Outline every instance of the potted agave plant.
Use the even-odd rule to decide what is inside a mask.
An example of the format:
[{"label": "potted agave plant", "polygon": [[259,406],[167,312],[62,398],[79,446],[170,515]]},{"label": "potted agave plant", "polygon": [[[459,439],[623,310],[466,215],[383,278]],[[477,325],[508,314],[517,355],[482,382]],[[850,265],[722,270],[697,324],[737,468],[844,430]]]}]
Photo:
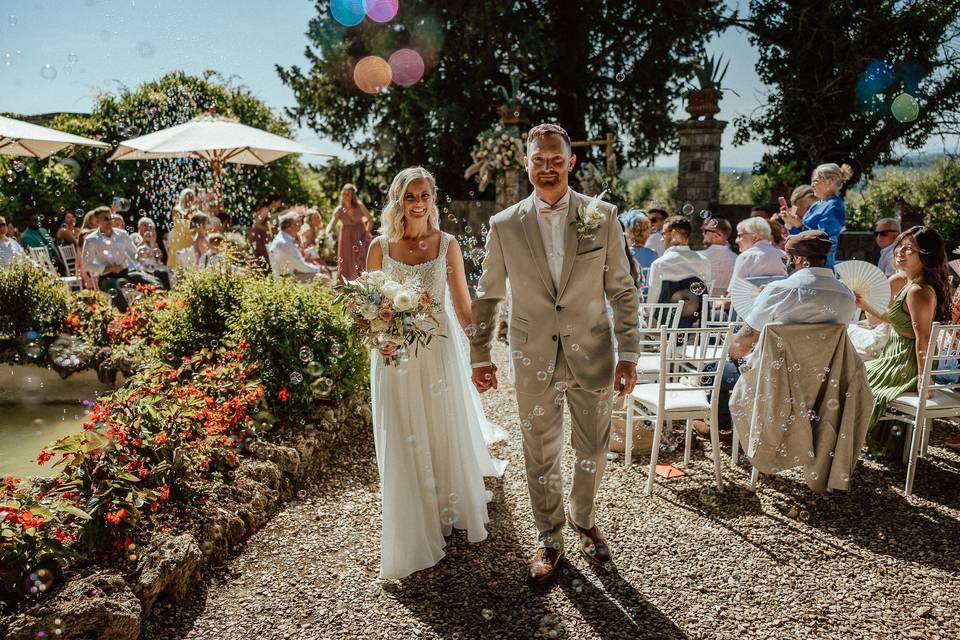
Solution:
[{"label": "potted agave plant", "polygon": [[720,111],[719,104],[723,89],[721,84],[729,66],[729,60],[723,65],[722,55],[715,58],[711,55],[698,63],[694,68],[694,73],[699,86],[691,89],[687,94],[687,102],[686,111],[691,115],[691,119],[702,117],[710,119]]},{"label": "potted agave plant", "polygon": [[525,107],[522,105],[520,95],[520,74],[514,71],[511,75],[511,89],[509,92],[501,85],[496,86],[496,92],[503,100],[498,109],[500,121],[505,125],[518,125],[527,120],[527,113]]}]

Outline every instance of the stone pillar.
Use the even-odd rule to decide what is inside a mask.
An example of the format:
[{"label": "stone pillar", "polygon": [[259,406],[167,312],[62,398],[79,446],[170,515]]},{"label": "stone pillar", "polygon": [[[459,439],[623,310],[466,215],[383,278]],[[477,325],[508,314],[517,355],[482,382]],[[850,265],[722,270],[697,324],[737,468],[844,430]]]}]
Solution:
[{"label": "stone pillar", "polygon": [[706,120],[688,120],[678,124],[679,140],[679,163],[677,201],[681,210],[689,203],[692,207],[691,221],[694,227],[694,236],[691,240],[691,246],[701,246],[699,227],[702,221],[698,213],[703,210],[709,210],[719,202],[721,136],[728,122],[708,119]]}]

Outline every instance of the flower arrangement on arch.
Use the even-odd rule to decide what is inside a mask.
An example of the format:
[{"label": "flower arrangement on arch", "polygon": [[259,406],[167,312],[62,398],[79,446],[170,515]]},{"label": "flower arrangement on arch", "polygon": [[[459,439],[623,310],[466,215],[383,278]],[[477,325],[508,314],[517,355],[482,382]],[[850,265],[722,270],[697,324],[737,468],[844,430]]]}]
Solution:
[{"label": "flower arrangement on arch", "polygon": [[465,172],[464,177],[468,179],[472,177],[478,182],[480,191],[484,191],[493,179],[509,170],[513,169],[522,170],[524,153],[523,140],[515,134],[515,130],[498,123],[480,133],[477,138],[478,143],[471,154],[474,162]]},{"label": "flower arrangement on arch", "polygon": [[[337,301],[348,311],[350,327],[362,342],[371,348],[381,348],[391,345],[413,350],[415,355],[421,347],[428,347],[433,338],[438,335],[439,325],[437,318],[439,306],[416,278],[403,282],[392,281],[383,271],[364,272],[359,278],[337,287],[338,293]],[[384,359],[391,366],[404,356],[402,352],[396,356]]]}]

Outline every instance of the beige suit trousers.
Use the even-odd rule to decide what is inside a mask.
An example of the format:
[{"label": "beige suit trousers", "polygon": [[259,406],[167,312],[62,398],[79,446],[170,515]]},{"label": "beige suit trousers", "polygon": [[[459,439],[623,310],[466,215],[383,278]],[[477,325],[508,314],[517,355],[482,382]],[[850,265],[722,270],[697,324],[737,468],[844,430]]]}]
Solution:
[{"label": "beige suit trousers", "polygon": [[561,464],[563,449],[563,401],[569,406],[571,418],[571,441],[576,457],[569,497],[571,517],[577,525],[586,528],[594,527],[596,493],[606,466],[610,435],[612,387],[597,391],[586,390],[578,384],[567,364],[562,348],[558,348],[555,368],[546,391],[539,394],[517,393],[522,431],[523,447],[531,504],[541,544],[563,548],[562,532],[565,520],[563,501],[563,478]]}]

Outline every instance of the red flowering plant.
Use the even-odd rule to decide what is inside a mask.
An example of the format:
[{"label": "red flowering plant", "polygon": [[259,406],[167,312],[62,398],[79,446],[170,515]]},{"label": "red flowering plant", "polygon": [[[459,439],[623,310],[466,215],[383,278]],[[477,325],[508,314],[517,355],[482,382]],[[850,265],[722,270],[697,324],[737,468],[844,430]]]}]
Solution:
[{"label": "red flowering plant", "polygon": [[173,497],[183,501],[197,500],[195,478],[236,467],[238,450],[250,436],[259,435],[272,424],[272,418],[264,409],[264,389],[256,378],[243,350],[222,347],[214,350],[205,349],[191,357],[184,357],[178,366],[158,365],[136,374],[124,387],[94,404],[81,433],[61,439],[46,452],[58,458],[53,466],[63,466],[62,482],[53,492],[82,496],[84,508],[93,518],[82,529],[79,541],[87,548],[115,545],[133,532],[144,514],[160,512]]},{"label": "red flowering plant", "polygon": [[68,312],[63,322],[62,333],[76,338],[92,346],[105,346],[110,342],[107,330],[112,321],[117,317],[117,312],[103,292],[88,290],[83,290],[71,296],[68,308]]},{"label": "red flowering plant", "polygon": [[127,344],[137,340],[142,340],[149,345],[156,343],[153,330],[157,312],[167,309],[168,303],[165,293],[156,286],[137,284],[134,290],[135,294],[129,303],[126,311],[113,319],[106,329],[106,333],[112,342]]},{"label": "red flowering plant", "polygon": [[68,544],[75,538],[78,527],[90,516],[73,505],[69,495],[44,494],[35,486],[29,486],[12,476],[0,480],[0,600],[8,603],[39,594],[49,588],[61,575],[61,563],[72,554]]}]

